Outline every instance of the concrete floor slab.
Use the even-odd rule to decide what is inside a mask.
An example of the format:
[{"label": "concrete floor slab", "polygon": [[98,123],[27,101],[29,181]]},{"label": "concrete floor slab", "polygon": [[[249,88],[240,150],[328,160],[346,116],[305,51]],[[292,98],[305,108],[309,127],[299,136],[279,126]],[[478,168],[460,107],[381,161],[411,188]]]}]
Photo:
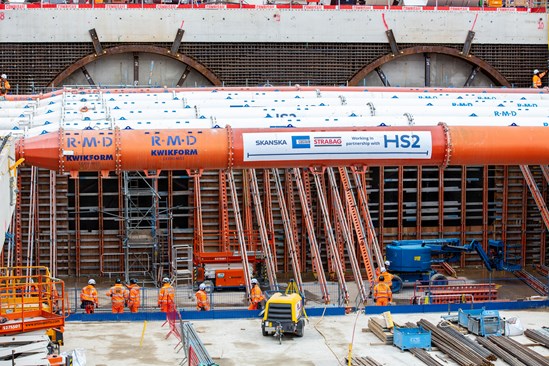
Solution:
[{"label": "concrete floor slab", "polygon": [[[402,352],[394,346],[380,345],[380,341],[374,334],[361,331],[367,327],[368,315],[356,313],[342,316],[311,317],[305,329],[305,337],[284,336],[281,344],[272,336],[263,337],[261,333],[260,318],[250,319],[198,320],[192,322],[210,355],[221,366],[255,365],[260,366],[325,366],[344,365],[344,359],[348,352],[351,339],[353,344],[353,356],[368,356],[385,365],[401,365],[412,366],[424,364],[408,352]],[[173,350],[178,341],[172,336],[165,340],[168,329],[161,326],[163,322],[147,322],[144,345],[139,348],[143,322],[100,322],[94,323],[68,322],[65,334],[66,344],[62,349],[85,348],[89,366],[148,365],[178,365],[184,356],[182,352],[178,354]],[[527,311],[500,311],[501,316],[507,318],[515,316],[520,319],[524,328],[538,329],[544,326],[549,326],[549,313],[546,308]],[[395,323],[416,322],[421,319],[426,319],[436,324],[441,320],[441,313],[422,313],[418,314],[392,314]],[[456,365],[448,357],[434,350],[433,354],[448,362],[441,362],[448,366]],[[549,350],[541,347],[532,347],[544,356],[549,356]],[[522,343],[533,343],[523,336],[513,338]],[[503,366],[507,364],[498,359],[494,365]]]},{"label": "concrete floor slab", "polygon": [[145,323],[141,322],[70,322],[66,324],[64,336],[65,344],[60,351],[68,352],[76,348],[85,348],[87,366],[113,366],[144,365],[179,365],[184,357],[183,350],[178,353],[174,349],[178,342],[173,335],[166,337],[169,331],[168,325],[162,326],[163,322],[152,321],[146,323],[143,343],[140,347],[141,337]]}]

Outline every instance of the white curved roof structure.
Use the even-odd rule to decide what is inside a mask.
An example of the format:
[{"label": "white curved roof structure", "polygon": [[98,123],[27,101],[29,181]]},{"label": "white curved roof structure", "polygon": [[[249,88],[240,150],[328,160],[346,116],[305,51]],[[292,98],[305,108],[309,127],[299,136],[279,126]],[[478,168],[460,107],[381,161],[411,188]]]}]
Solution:
[{"label": "white curved roof structure", "polygon": [[549,126],[549,97],[547,93],[521,89],[515,91],[511,90],[432,89],[416,90],[391,88],[371,90],[356,88],[286,88],[282,90],[274,88],[265,88],[254,90],[231,88],[233,89],[165,90],[154,92],[140,92],[135,90],[109,91],[84,90],[80,91],[68,90],[43,98],[30,97],[25,100],[0,103],[0,130],[25,130],[29,136],[50,132],[62,128],[71,130],[88,129],[222,128],[228,126],[239,128],[323,127],[435,125],[442,122],[452,125],[472,126],[476,125],[491,126],[519,125],[530,126]]}]

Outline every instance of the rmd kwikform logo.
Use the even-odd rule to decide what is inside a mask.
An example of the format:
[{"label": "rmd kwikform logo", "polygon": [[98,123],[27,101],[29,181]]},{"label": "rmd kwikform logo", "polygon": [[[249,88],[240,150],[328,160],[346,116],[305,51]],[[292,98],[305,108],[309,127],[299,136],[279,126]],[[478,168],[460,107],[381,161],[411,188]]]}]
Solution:
[{"label": "rmd kwikform logo", "polygon": [[311,146],[311,141],[310,136],[306,135],[304,136],[292,136],[292,147],[293,149],[297,149],[310,148]]}]

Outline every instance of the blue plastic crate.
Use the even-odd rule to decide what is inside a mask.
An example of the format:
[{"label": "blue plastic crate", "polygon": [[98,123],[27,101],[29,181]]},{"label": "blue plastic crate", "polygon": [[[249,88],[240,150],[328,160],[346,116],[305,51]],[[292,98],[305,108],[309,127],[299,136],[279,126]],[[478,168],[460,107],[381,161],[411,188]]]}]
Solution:
[{"label": "blue plastic crate", "polygon": [[402,350],[405,350],[415,348],[431,349],[431,332],[423,329],[422,327],[414,328],[401,328],[395,327],[393,337],[393,344]]}]

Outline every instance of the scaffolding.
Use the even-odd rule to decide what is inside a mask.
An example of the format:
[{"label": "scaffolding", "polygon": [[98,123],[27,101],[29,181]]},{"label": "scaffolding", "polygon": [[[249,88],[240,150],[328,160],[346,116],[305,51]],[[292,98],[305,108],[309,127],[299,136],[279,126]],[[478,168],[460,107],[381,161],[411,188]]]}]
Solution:
[{"label": "scaffolding", "polygon": [[[123,239],[124,273],[125,282],[129,282],[130,277],[139,277],[144,280],[150,281],[157,285],[163,277],[170,277],[171,273],[166,273],[171,268],[171,263],[165,259],[160,250],[161,246],[168,246],[170,241],[171,223],[170,214],[165,201],[158,192],[157,172],[147,175],[140,172],[123,172],[124,217],[123,215],[125,234]],[[120,253],[111,253],[116,257]],[[163,210],[160,209],[162,203]]]}]

